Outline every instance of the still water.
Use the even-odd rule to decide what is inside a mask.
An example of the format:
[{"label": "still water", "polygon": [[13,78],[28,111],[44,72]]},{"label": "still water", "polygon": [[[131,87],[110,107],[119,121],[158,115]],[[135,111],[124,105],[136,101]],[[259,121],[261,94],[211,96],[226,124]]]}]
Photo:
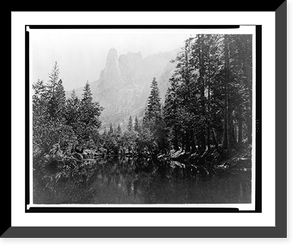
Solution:
[{"label": "still water", "polygon": [[163,162],[155,162],[142,159],[125,158],[121,159],[115,158],[116,159],[101,160],[96,163],[96,169],[87,182],[79,183],[72,180],[61,180],[41,189],[34,189],[34,203],[43,203],[66,204],[70,203],[93,204],[171,204],[198,203],[251,203],[251,169],[243,168],[222,170],[173,161]]}]

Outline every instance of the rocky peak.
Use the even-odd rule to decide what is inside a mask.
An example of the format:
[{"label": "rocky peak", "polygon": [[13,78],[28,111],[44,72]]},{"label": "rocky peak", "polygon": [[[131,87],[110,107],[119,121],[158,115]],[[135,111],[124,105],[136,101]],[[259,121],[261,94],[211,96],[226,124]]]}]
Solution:
[{"label": "rocky peak", "polygon": [[141,52],[135,53],[128,52],[126,55],[120,55],[119,59],[119,63],[125,65],[123,64],[127,64],[131,66],[132,67],[136,67],[140,65],[142,60],[142,56]]},{"label": "rocky peak", "polygon": [[105,68],[101,71],[100,76],[100,84],[102,84],[104,88],[108,88],[111,87],[111,84],[116,87],[117,86],[120,84],[120,71],[118,59],[117,51],[115,48],[111,48],[108,53],[107,56]]},{"label": "rocky peak", "polygon": [[117,61],[118,57],[117,50],[115,48],[111,48],[108,53],[107,55],[106,64],[110,64],[109,63]]},{"label": "rocky peak", "polygon": [[101,71],[100,78],[97,82],[97,91],[94,96],[96,101],[98,101],[105,108],[101,116],[103,124],[108,123],[119,123],[128,119],[129,115],[135,115],[144,110],[150,91],[150,87],[153,76],[160,80],[159,85],[161,89],[161,96],[164,96],[168,85],[168,81],[171,76],[174,65],[168,66],[170,60],[176,58],[176,53],[159,53],[143,58],[141,52],[136,53],[130,52],[118,56],[116,48],[111,48],[108,53],[105,68]]}]

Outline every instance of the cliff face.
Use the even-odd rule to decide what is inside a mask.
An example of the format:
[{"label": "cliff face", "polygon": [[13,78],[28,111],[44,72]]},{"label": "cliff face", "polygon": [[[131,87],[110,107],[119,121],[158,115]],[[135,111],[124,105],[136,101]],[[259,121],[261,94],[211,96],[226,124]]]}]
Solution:
[{"label": "cliff face", "polygon": [[175,59],[177,51],[156,54],[143,58],[140,52],[138,53],[128,53],[125,55],[121,55],[118,57],[116,49],[112,48],[108,53],[105,68],[101,71],[99,80],[90,84],[92,85],[96,85],[96,91],[94,94],[94,99],[99,102],[101,106],[105,108],[100,119],[104,122],[119,123],[126,119],[131,115],[140,115],[145,107],[150,91],[150,87],[153,77],[157,77],[159,86],[161,90],[161,97],[164,98],[168,85],[168,80],[171,76],[174,70],[175,64],[170,64],[170,60]]},{"label": "cliff face", "polygon": [[[150,55],[149,57],[143,58],[141,53],[133,53],[129,52],[125,55],[123,54],[119,56],[116,49],[111,48],[107,54],[105,67],[101,72],[98,80],[89,83],[90,85],[94,100],[98,102],[101,106],[105,108],[101,115],[101,119],[103,127],[109,126],[109,123],[118,124],[127,123],[129,116],[135,116],[142,117],[150,91],[150,87],[153,77],[157,79],[161,97],[163,102],[168,86],[169,88],[169,79],[174,71],[176,65],[169,62],[176,57],[178,50]],[[75,90],[77,95],[81,98],[83,87]],[[71,92],[65,94],[69,95]]]}]

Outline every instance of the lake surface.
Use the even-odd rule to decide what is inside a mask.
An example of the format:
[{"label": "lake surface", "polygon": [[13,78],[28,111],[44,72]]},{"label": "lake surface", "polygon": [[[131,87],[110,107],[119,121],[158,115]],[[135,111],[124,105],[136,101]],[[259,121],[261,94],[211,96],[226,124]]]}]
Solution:
[{"label": "lake surface", "polygon": [[72,179],[61,179],[58,181],[34,186],[34,203],[69,204],[69,203],[80,204],[171,204],[200,203],[251,203],[251,169],[244,168],[223,170],[194,165],[189,163],[181,163],[176,161],[162,162],[155,162],[144,159],[122,158],[124,159],[115,158],[113,159],[101,160],[97,162],[93,173],[86,182],[76,182]]}]

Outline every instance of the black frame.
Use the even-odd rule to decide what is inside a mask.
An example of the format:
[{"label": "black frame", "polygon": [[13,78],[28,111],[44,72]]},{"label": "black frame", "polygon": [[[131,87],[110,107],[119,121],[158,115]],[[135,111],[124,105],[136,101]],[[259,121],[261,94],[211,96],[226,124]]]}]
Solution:
[{"label": "black frame", "polygon": [[[269,7],[266,11],[275,11],[276,41],[276,81],[275,85],[276,91],[275,95],[276,101],[275,107],[276,111],[276,144],[275,148],[276,162],[275,168],[276,176],[275,180],[276,184],[275,194],[276,198],[276,208],[275,213],[276,227],[11,227],[11,193],[10,186],[8,191],[6,182],[4,191],[10,192],[5,204],[10,205],[3,209],[5,213],[1,220],[1,237],[7,238],[16,237],[44,237],[61,238],[68,237],[79,238],[77,237],[86,238],[100,237],[107,238],[150,238],[197,238],[201,237],[206,238],[249,237],[257,238],[274,237],[286,237],[287,233],[287,138],[287,94],[287,58],[286,54],[287,50],[287,1],[278,1],[276,6]],[[257,7],[248,9],[243,7],[236,11],[257,11]],[[228,9],[218,9],[210,8],[207,10],[220,11],[228,11]],[[5,175],[11,179],[11,174],[9,169]],[[28,122],[24,128],[28,131]],[[28,103],[24,108],[28,108]],[[26,157],[28,152],[26,148]],[[256,181],[261,183],[261,180]]]}]

